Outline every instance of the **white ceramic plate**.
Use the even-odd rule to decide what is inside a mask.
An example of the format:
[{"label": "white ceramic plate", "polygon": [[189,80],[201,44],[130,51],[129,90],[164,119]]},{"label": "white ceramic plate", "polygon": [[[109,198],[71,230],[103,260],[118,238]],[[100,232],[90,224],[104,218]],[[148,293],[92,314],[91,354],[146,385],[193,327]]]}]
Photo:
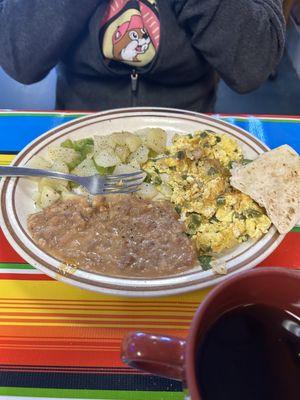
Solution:
[{"label": "white ceramic plate", "polygon": [[[270,254],[279,244],[284,237],[277,232],[274,226],[258,241],[248,241],[222,255],[220,262],[226,262],[228,272],[227,276],[219,276],[210,271],[201,271],[199,267],[176,276],[157,279],[132,279],[111,277],[82,270],[70,271],[62,267],[62,263],[58,260],[47,254],[36,246],[29,235],[26,222],[28,215],[36,211],[32,197],[35,187],[34,183],[26,179],[18,179],[6,178],[1,181],[1,205],[0,222],[6,236],[12,246],[28,263],[54,278],[86,289],[118,295],[147,297],[176,294],[210,286],[218,283],[232,274],[255,266]],[[208,116],[181,110],[150,108],[137,108],[135,109],[122,109],[107,111],[77,119],[45,133],[32,142],[18,154],[12,165],[23,166],[35,155],[43,155],[48,145],[57,145],[67,138],[78,139],[98,134],[105,135],[115,131],[133,131],[147,127],[160,127],[166,130],[170,137],[175,133],[187,134],[200,129],[210,129],[220,133],[225,133],[235,138],[241,146],[246,157],[251,159],[268,150],[267,146],[245,131],[232,125]]]}]

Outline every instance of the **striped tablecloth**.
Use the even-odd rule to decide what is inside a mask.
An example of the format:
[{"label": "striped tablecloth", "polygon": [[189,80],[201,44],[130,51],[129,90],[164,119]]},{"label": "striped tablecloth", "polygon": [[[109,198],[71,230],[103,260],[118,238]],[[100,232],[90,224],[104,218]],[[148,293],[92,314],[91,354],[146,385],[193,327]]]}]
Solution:
[{"label": "striped tablecloth", "polygon": [[[119,356],[120,342],[125,332],[136,329],[185,337],[194,312],[206,294],[206,290],[179,296],[154,299],[128,299],[98,294],[86,291],[55,281],[26,264],[9,245],[0,229],[0,399],[25,398],[45,398],[137,400],[184,400],[181,383],[144,374],[128,368],[121,363]],[[60,124],[80,116],[79,114],[11,112],[1,112],[0,117],[0,164],[7,165],[26,144],[40,134]],[[288,143],[300,153],[300,118],[240,116],[222,116],[222,118],[249,131],[273,148],[281,144]],[[285,239],[277,250],[260,265],[300,268],[300,228],[296,227]]]}]

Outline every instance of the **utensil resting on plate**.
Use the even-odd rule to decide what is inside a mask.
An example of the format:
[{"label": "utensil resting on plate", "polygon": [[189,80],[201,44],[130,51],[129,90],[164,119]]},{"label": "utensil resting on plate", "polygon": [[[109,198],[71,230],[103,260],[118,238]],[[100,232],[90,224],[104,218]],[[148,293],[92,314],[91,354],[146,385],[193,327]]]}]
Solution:
[{"label": "utensil resting on plate", "polygon": [[76,183],[86,188],[90,194],[95,195],[122,194],[132,193],[138,190],[139,186],[143,181],[145,177],[143,171],[139,170],[135,172],[117,175],[112,175],[102,176],[98,175],[86,176],[79,176],[71,174],[66,174],[58,172],[46,170],[23,167],[3,166],[5,167],[0,167],[0,176],[19,177],[50,177],[56,179],[68,180]]}]

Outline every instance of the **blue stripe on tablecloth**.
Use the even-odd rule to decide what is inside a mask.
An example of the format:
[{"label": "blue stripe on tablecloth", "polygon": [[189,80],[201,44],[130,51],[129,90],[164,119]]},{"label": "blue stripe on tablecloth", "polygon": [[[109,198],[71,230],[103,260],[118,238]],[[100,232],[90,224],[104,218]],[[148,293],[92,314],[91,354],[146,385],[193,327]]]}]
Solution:
[{"label": "blue stripe on tablecloth", "polygon": [[108,374],[81,372],[82,373],[56,372],[28,372],[20,370],[21,371],[0,371],[0,387],[23,387],[46,388],[76,389],[103,390],[125,390],[154,391],[179,392],[183,391],[181,382],[152,375],[132,374],[124,374],[112,373]]},{"label": "blue stripe on tablecloth", "polygon": [[[78,115],[54,114],[25,113],[19,114],[0,114],[0,152],[7,154],[14,153],[19,151],[38,136],[43,133],[73,119],[78,117]],[[221,118],[248,131],[266,143],[269,147],[273,148],[283,144],[289,144],[300,153],[300,120],[295,119],[271,118],[262,118],[251,116],[246,118],[225,116]]]}]

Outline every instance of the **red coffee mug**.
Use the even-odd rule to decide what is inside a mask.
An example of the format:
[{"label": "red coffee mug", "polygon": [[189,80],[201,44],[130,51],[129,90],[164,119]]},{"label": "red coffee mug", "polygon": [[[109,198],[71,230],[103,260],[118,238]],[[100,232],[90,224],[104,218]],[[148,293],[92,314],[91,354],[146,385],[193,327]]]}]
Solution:
[{"label": "red coffee mug", "polygon": [[251,304],[262,304],[275,307],[289,311],[300,318],[300,271],[273,267],[274,268],[261,268],[237,274],[226,280],[212,290],[198,308],[193,320],[186,340],[171,337],[139,332],[130,333],[124,338],[121,351],[122,360],[131,366],[150,373],[174,379],[185,381],[192,399],[202,400],[201,391],[197,383],[195,367],[195,358],[198,345],[212,324],[224,313],[234,308]]}]

